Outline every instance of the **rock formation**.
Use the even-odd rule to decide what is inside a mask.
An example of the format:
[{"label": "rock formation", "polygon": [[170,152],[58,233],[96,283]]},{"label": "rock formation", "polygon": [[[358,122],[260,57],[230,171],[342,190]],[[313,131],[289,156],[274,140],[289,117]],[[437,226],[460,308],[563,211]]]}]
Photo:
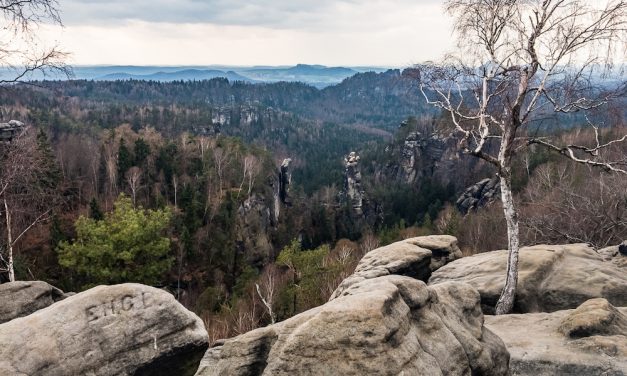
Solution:
[{"label": "rock formation", "polygon": [[468,375],[472,374],[491,375],[506,375],[508,371],[508,354],[501,340],[483,326],[478,293],[466,284],[450,283],[427,287],[424,282],[405,276],[389,275],[360,281],[324,305],[302,313],[283,322],[255,330],[221,342],[207,352],[198,371],[197,376],[220,375],[389,375]]},{"label": "rock formation", "polygon": [[61,290],[42,281],[17,281],[0,284],[0,320],[0,324],[19,317],[25,316],[51,305],[55,302],[63,299],[67,296]]},{"label": "rock formation", "polygon": [[465,214],[472,210],[475,210],[482,207],[495,200],[500,198],[500,181],[498,177],[484,179],[466,189],[459,197],[456,202],[456,206],[461,213]]},{"label": "rock formation", "polygon": [[363,208],[365,192],[363,191],[361,183],[361,174],[359,164],[360,157],[354,152],[350,152],[348,156],[346,156],[344,160],[345,164],[344,185],[342,193],[343,199],[351,206],[353,213],[357,216],[361,216],[363,213]]},{"label": "rock formation", "polygon": [[20,132],[24,129],[24,123],[16,120],[11,120],[6,123],[0,123],[0,142],[9,142]]},{"label": "rock formation", "polygon": [[197,376],[220,375],[427,375],[506,375],[508,371],[508,354],[499,338],[484,328],[479,295],[470,285],[452,282],[430,287],[416,278],[428,278],[431,268],[437,268],[447,259],[460,256],[455,237],[433,236],[410,239],[371,251],[361,261],[354,275],[337,289],[328,303],[295,316],[285,321],[216,343],[206,354],[198,371]]},{"label": "rock formation", "polygon": [[280,166],[279,171],[279,197],[282,203],[290,207],[292,203],[289,194],[291,184],[291,180],[292,174],[290,170],[289,166],[292,160],[289,158],[283,160]]},{"label": "rock formation", "polygon": [[458,247],[456,238],[448,235],[434,235],[413,238],[398,242],[373,250],[365,255],[358,264],[353,274],[344,280],[333,293],[331,299],[340,295],[351,286],[364,280],[394,274],[408,276],[427,282],[432,272],[449,262],[462,256]]},{"label": "rock formation", "polygon": [[493,316],[485,316],[486,326],[502,339],[510,353],[510,370],[512,375],[544,376],[565,375],[574,376],[607,375],[617,376],[627,374],[627,308],[615,308],[604,299],[593,299],[585,302],[576,309],[559,311],[551,313],[535,313]]},{"label": "rock formation", "polygon": [[40,376],[65,375],[193,375],[203,354],[208,346],[208,336],[202,320],[179,304],[172,295],[162,290],[138,284],[125,284],[112,286],[100,286],[72,296],[27,316],[15,319],[0,325],[0,375],[36,375]]},{"label": "rock formation", "polygon": [[408,184],[413,184],[426,177],[431,177],[435,174],[436,170],[440,168],[440,164],[446,162],[445,154],[447,153],[448,144],[446,137],[434,132],[426,135],[416,131],[408,133],[400,149],[400,158],[399,163],[388,166],[393,172],[397,179]]},{"label": "rock formation", "polygon": [[[571,245],[541,245],[521,248],[520,253],[519,279],[514,311],[518,313],[533,312],[550,312],[577,307],[586,300],[593,298],[605,298],[616,306],[627,306],[627,275],[624,270],[609,262],[604,262],[594,250],[585,244],[573,244]],[[446,265],[434,272],[429,281],[430,285],[450,281],[466,282],[476,288],[481,295],[482,305],[485,313],[492,313],[504,284],[507,252],[503,250],[484,253],[462,258]]]},{"label": "rock formation", "polygon": [[609,261],[613,263],[617,266],[621,268],[627,268],[627,240],[618,245],[607,247],[597,250],[597,253],[601,256],[604,261]]},{"label": "rock formation", "polygon": [[245,253],[246,261],[247,265],[255,265],[260,268],[266,263],[273,250],[273,248],[270,238],[271,229],[276,223],[275,218],[273,218],[272,205],[264,195],[253,193],[241,203],[238,209],[238,215],[235,224],[235,228],[236,240],[239,247],[239,251]]}]

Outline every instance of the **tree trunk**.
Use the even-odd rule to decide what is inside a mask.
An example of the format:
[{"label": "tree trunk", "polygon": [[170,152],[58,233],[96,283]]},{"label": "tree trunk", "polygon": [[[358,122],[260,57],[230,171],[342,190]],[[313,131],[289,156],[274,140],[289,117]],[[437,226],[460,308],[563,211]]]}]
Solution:
[{"label": "tree trunk", "polygon": [[13,259],[13,241],[11,229],[11,218],[6,198],[4,199],[4,203],[6,219],[7,231],[7,242],[8,252],[7,259],[8,257],[7,266],[8,275],[10,283],[15,281],[15,277]]},{"label": "tree trunk", "polygon": [[515,299],[518,276],[519,254],[519,229],[517,212],[514,204],[511,186],[511,168],[508,166],[503,168],[500,177],[501,198],[505,217],[507,225],[508,241],[508,252],[507,271],[505,285],[496,306],[495,312],[497,315],[510,313],[513,308]]}]

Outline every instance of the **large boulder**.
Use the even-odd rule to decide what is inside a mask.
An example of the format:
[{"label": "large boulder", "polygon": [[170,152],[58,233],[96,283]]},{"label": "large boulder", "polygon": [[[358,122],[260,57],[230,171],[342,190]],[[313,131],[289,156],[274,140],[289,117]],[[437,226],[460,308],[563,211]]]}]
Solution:
[{"label": "large boulder", "polygon": [[358,264],[353,274],[344,280],[333,293],[331,299],[337,297],[353,284],[364,280],[392,274],[408,276],[427,282],[433,271],[449,262],[462,256],[455,237],[446,235],[434,235],[411,238],[372,250],[363,257]]},{"label": "large boulder", "polygon": [[302,313],[283,322],[249,332],[240,336],[222,341],[208,351],[196,376],[223,375],[401,375],[507,375],[509,356],[501,340],[484,327],[479,295],[470,285],[455,282],[429,287],[423,282],[406,276],[389,275],[363,280],[352,285],[326,304]]},{"label": "large boulder", "polygon": [[162,290],[138,284],[124,284],[112,286],[100,286],[72,296],[25,317],[18,318],[0,325],[0,375],[39,375],[43,376],[64,375],[193,375],[208,345],[208,336],[202,320],[179,304],[172,295]]},{"label": "large boulder", "polygon": [[552,376],[556,375],[583,376],[595,375],[616,376],[627,374],[627,308],[615,308],[604,299],[594,299],[586,302],[574,310],[566,310],[549,313],[535,313],[493,316],[486,316],[486,326],[504,340],[511,356],[510,367],[513,376]]},{"label": "large boulder", "polygon": [[0,323],[1,324],[16,318],[28,315],[36,311],[51,305],[55,302],[65,298],[65,294],[61,290],[42,281],[17,281],[0,284]]},{"label": "large boulder", "polygon": [[[516,298],[514,308],[514,313],[541,312],[550,312],[577,307],[588,299],[597,298],[605,298],[615,306],[627,306],[627,273],[612,263],[604,262],[594,250],[585,244],[573,244],[571,245],[542,245],[521,248],[520,253],[519,276]],[[493,313],[505,281],[507,258],[507,251],[493,251],[459,259],[446,265],[434,272],[429,281],[431,285],[449,281],[457,281],[469,283],[480,292],[484,313]]]}]

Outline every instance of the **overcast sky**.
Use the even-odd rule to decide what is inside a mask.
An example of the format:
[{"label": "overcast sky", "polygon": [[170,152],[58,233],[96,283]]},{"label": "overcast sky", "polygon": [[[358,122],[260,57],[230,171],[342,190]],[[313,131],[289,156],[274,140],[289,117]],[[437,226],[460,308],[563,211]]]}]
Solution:
[{"label": "overcast sky", "polygon": [[442,12],[442,1],[435,0],[60,0],[61,13],[65,29],[48,29],[45,34],[48,39],[57,41],[66,50],[72,53],[72,64],[195,65],[223,64],[236,65],[287,65],[301,63],[336,65],[405,66],[440,56],[452,47],[450,21]]}]

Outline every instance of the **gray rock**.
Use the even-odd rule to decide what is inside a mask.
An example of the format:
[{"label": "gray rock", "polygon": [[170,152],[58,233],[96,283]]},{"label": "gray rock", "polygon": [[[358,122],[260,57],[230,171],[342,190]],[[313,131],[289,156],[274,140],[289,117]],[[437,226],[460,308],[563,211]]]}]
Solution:
[{"label": "gray rock", "polygon": [[485,206],[500,197],[500,182],[498,177],[484,179],[469,187],[460,195],[456,201],[456,205],[459,211],[464,214]]},{"label": "gray rock", "polygon": [[278,186],[279,192],[279,197],[282,203],[290,207],[292,203],[289,193],[290,191],[292,174],[289,167],[292,161],[290,158],[288,158],[283,160],[279,169],[279,182]]},{"label": "gray rock", "polygon": [[411,238],[372,250],[363,257],[358,264],[353,274],[341,282],[332,295],[331,299],[340,295],[350,286],[364,280],[392,274],[408,276],[427,282],[432,272],[445,264],[462,256],[455,237],[446,235],[434,235]]},{"label": "gray rock", "polygon": [[0,123],[0,142],[11,142],[13,138],[23,130],[25,126],[23,122],[16,120],[11,120],[7,123]]},{"label": "gray rock", "polygon": [[361,174],[359,165],[360,157],[354,152],[350,152],[344,159],[345,166],[344,181],[343,189],[340,196],[340,200],[349,204],[352,209],[353,214],[360,217],[363,213],[363,209],[365,198],[365,193],[362,187],[361,180]]},{"label": "gray rock", "polygon": [[627,268],[627,241],[620,243],[622,244],[607,247],[597,250],[597,253],[601,256],[604,261],[608,261],[613,263],[621,268]]},{"label": "gray rock", "polygon": [[421,281],[406,276],[388,275],[358,282],[324,305],[302,313],[285,321],[226,340],[207,352],[198,371],[197,376],[222,375],[420,375],[507,375],[509,356],[501,340],[483,326],[483,316],[480,309],[478,293],[469,284],[449,283],[428,287]]},{"label": "gray rock", "polygon": [[0,315],[0,324],[4,323],[13,319],[27,315],[51,305],[55,302],[65,298],[65,294],[61,290],[42,281],[17,281],[0,284]]},{"label": "gray rock", "polygon": [[208,345],[208,336],[202,320],[179,304],[172,295],[162,290],[138,284],[124,284],[112,286],[100,286],[72,296],[27,316],[0,325],[0,375],[32,375],[45,376],[79,375],[193,375]]},{"label": "gray rock", "polygon": [[[627,306],[627,275],[622,269],[611,263],[604,262],[594,250],[585,244],[573,244],[571,245],[541,245],[521,248],[520,253],[519,278],[514,309],[516,313],[537,312],[550,312],[577,307],[588,299],[597,298],[605,298],[615,306]],[[484,313],[492,313],[504,284],[506,270],[507,250],[484,253],[458,259],[433,272],[428,284],[435,284],[448,281],[456,281],[469,283],[478,290],[481,296]]]},{"label": "gray rock", "polygon": [[485,316],[485,325],[502,339],[511,355],[510,364],[511,374],[515,376],[552,376],[556,375],[583,376],[597,375],[616,376],[627,374],[627,355],[626,318],[627,308],[614,308],[604,299],[594,299],[586,302],[574,310],[566,310],[549,313],[535,313],[493,316]]},{"label": "gray rock", "polygon": [[428,236],[424,236],[407,239],[404,241],[426,249],[431,250],[431,257],[430,270],[433,272],[446,264],[462,257],[462,253],[457,244],[457,240],[454,236],[446,235],[432,235]]}]

